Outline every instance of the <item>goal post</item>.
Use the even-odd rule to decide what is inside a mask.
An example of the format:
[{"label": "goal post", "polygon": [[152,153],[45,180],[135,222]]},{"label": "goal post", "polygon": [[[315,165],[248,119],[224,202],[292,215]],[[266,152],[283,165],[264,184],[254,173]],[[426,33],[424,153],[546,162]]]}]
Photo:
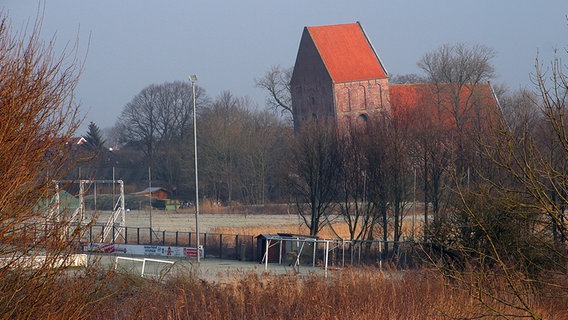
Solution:
[{"label": "goal post", "polygon": [[[126,226],[125,217],[125,205],[124,184],[123,180],[83,180],[63,180],[55,182],[56,193],[55,198],[56,203],[49,212],[47,218],[47,222],[52,221],[61,221],[63,218],[67,223],[81,226],[85,224],[86,213],[85,202],[85,196],[88,190],[93,186],[95,206],[97,201],[97,185],[112,184],[114,193],[114,185],[119,184],[119,193],[115,202],[113,198],[111,215],[105,224],[99,238],[100,242],[106,242],[111,232],[114,236],[112,240],[114,242],[121,236],[125,239],[124,230]],[[62,201],[60,195],[61,189],[61,184],[78,184],[78,205],[68,216],[62,209]]]},{"label": "goal post", "polygon": [[158,279],[162,279],[171,269],[176,262],[167,260],[150,258],[137,258],[121,256],[116,256],[115,260],[114,269],[117,270],[120,268],[124,271],[140,274],[141,277],[154,277]]},{"label": "goal post", "polygon": [[[278,263],[278,265],[286,264],[290,267],[293,267],[298,273],[300,270],[300,264],[316,268],[317,264],[317,256],[320,256],[324,275],[327,278],[330,259],[329,255],[333,250],[340,249],[344,253],[344,246],[346,242],[342,239],[341,241],[308,236],[285,234],[265,234],[261,235],[265,242],[262,248],[264,252],[259,252],[262,256],[261,261],[264,265],[265,271],[268,271],[268,266],[270,262]],[[343,259],[343,267],[345,265],[344,258]]]}]

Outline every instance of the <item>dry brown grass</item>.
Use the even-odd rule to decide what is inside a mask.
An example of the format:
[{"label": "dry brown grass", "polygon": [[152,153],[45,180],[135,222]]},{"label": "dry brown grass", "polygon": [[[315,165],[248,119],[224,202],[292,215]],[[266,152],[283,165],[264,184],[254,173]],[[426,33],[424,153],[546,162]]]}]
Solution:
[{"label": "dry brown grass", "polygon": [[[233,234],[244,234],[248,235],[269,234],[281,233],[304,234],[304,235],[309,234],[309,229],[303,224],[290,224],[288,225],[266,225],[248,226],[226,227],[216,227],[212,229],[212,233]],[[335,238],[337,233],[340,237],[349,238],[349,234],[347,226],[341,223],[334,223],[334,231],[327,227],[322,228],[318,234],[319,237],[326,238]]]},{"label": "dry brown grass", "polygon": [[309,235],[309,230],[304,226],[300,226],[296,224],[292,224],[288,225],[267,225],[247,226],[225,227],[215,227],[211,229],[211,233],[228,234],[255,235],[262,234],[283,233],[304,234],[308,233]]},{"label": "dry brown grass", "polygon": [[[309,234],[309,230],[305,224],[299,223],[294,224],[282,225],[283,224],[275,225],[266,224],[251,226],[217,227],[212,228],[209,232],[224,234],[241,234],[252,235],[276,233]],[[332,229],[329,225],[325,225],[317,235],[323,238],[335,238],[338,236],[345,239],[349,239],[349,230],[347,224],[344,222],[339,220],[331,223]],[[409,217],[403,223],[402,229],[404,237],[409,238],[412,234],[412,223]],[[418,238],[422,232],[422,225],[416,222],[415,227],[415,233]]]},{"label": "dry brown grass", "polygon": [[3,272],[0,287],[0,319],[84,319],[99,305],[104,301],[120,292],[122,285],[115,277],[109,272],[102,272],[94,268],[78,270],[59,270],[53,269],[49,274],[44,270],[16,270]]},{"label": "dry brown grass", "polygon": [[[137,275],[99,272],[94,269],[62,272],[56,281],[51,280],[47,286],[40,277],[32,281],[26,280],[29,285],[14,294],[12,308],[0,310],[0,318],[59,319],[410,319],[471,319],[475,318],[492,319],[516,319],[529,316],[514,307],[499,303],[496,299],[513,301],[505,281],[498,277],[489,278],[492,297],[471,290],[469,285],[449,282],[438,273],[430,270],[402,271],[395,270],[382,272],[374,268],[348,268],[343,270],[333,271],[328,279],[315,275],[300,276],[293,274],[282,275],[232,272],[216,282],[202,281],[190,270],[182,270],[163,282],[144,279]],[[541,319],[568,319],[568,297],[560,290],[533,291],[533,288],[523,293],[530,302],[530,307]],[[3,279],[4,283],[9,283],[27,275],[14,275],[10,278]]]},{"label": "dry brown grass", "polygon": [[[201,202],[200,203],[200,211],[205,214],[234,214],[251,215],[258,214],[289,214],[291,210],[289,205],[285,204],[275,204],[253,205],[243,205],[239,203],[232,203],[227,206],[221,204],[210,200],[206,200]],[[187,209],[180,209],[182,210],[194,212],[192,207]]]},{"label": "dry brown grass", "polygon": [[[228,275],[228,281],[216,282],[205,282],[192,275],[179,275],[161,283],[131,277],[127,279],[128,284],[120,294],[100,305],[90,314],[89,319],[298,319],[468,319],[481,316],[488,319],[497,319],[504,315],[514,318],[526,316],[514,308],[501,305],[493,309],[486,307],[492,302],[487,300],[483,304],[464,287],[447,283],[439,274],[425,270],[410,272],[382,272],[372,269],[348,269],[335,273],[328,279],[316,276],[299,277],[292,274],[281,276],[271,274],[235,273]],[[566,298],[560,300],[533,294],[531,307],[548,319],[565,319],[567,315]],[[495,278],[495,287],[506,293],[506,283]]]}]

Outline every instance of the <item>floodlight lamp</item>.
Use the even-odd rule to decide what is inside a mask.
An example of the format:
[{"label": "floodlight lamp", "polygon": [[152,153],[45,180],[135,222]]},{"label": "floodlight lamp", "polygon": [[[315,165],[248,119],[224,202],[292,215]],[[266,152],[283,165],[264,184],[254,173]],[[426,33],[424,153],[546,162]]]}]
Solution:
[{"label": "floodlight lamp", "polygon": [[197,77],[197,75],[193,74],[191,75],[189,75],[189,80],[193,82],[198,80]]}]

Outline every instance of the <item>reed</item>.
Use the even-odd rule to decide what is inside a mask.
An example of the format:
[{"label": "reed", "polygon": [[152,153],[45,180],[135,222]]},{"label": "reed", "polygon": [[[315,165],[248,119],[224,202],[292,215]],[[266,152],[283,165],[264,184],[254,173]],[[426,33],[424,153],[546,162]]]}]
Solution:
[{"label": "reed", "polygon": [[[438,273],[426,269],[408,272],[395,270],[381,271],[374,268],[349,268],[335,273],[327,279],[316,275],[300,276],[292,274],[282,275],[233,272],[226,275],[223,281],[210,282],[199,280],[192,272],[179,274],[162,283],[144,280],[132,281],[118,297],[107,300],[103,306],[90,314],[89,319],[129,318],[150,319],[410,319],[466,319],[480,317],[486,319],[519,318],[530,316],[511,306],[495,303],[497,299],[507,299],[507,283],[499,278],[492,279],[492,291],[501,294],[483,301],[471,293],[470,287],[448,282]],[[532,309],[546,319],[564,319],[568,316],[567,299],[527,291],[532,297]]]}]

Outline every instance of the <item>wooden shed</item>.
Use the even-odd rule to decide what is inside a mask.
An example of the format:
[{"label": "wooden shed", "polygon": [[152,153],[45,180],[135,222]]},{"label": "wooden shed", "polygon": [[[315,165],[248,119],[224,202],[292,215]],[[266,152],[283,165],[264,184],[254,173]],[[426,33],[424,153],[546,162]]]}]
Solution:
[{"label": "wooden shed", "polygon": [[268,251],[268,262],[271,263],[279,262],[279,248],[276,244],[276,242],[271,243],[270,239],[272,239],[278,236],[277,234],[261,234],[256,237],[257,241],[257,256],[260,263],[263,263],[265,258],[267,245],[269,246]]},{"label": "wooden shed", "polygon": [[147,188],[142,191],[133,193],[133,195],[145,196],[160,199],[168,199],[169,192],[164,188],[160,187],[153,187],[151,188]]}]

